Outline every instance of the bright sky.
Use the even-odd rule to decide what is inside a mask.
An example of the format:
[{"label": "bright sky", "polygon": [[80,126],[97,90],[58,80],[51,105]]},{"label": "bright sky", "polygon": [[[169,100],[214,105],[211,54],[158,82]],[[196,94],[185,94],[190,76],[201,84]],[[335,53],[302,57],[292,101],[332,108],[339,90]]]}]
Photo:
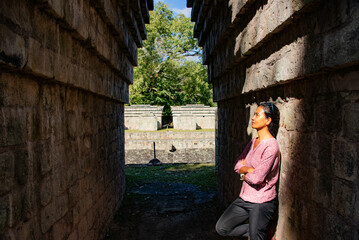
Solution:
[{"label": "bright sky", "polygon": [[168,4],[169,8],[176,14],[183,14],[187,17],[190,17],[191,13],[191,8],[187,8],[186,5],[187,1],[185,0],[154,0],[154,5],[155,5],[160,1],[164,2],[164,3]]}]

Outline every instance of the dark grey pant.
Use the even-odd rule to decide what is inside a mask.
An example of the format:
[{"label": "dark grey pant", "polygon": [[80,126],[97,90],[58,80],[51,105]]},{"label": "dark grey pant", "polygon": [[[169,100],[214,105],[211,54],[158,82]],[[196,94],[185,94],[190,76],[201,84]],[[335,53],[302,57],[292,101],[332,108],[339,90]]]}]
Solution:
[{"label": "dark grey pant", "polygon": [[221,216],[217,222],[216,226],[216,230],[221,236],[247,237],[249,233],[249,235],[251,240],[265,240],[268,229],[267,229],[270,222],[273,218],[277,210],[278,204],[277,198],[271,201],[259,204],[255,203],[247,202],[240,198],[236,198]]}]

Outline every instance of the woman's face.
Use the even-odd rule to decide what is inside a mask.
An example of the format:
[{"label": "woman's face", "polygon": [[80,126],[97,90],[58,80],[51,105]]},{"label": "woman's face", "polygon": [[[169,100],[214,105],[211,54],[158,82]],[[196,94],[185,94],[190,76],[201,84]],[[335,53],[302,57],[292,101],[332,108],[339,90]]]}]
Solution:
[{"label": "woman's face", "polygon": [[269,125],[271,121],[271,118],[266,118],[264,110],[262,106],[259,106],[256,110],[253,117],[252,118],[252,128],[256,129],[258,130],[263,128]]}]

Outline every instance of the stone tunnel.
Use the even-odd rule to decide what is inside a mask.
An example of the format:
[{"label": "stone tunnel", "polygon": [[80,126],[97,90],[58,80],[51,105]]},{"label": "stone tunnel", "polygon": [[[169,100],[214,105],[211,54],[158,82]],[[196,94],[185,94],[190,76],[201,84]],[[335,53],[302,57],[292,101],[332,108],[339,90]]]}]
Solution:
[{"label": "stone tunnel", "polygon": [[[133,80],[133,69],[137,64],[137,52],[146,36],[145,24],[150,22],[148,11],[153,9],[153,0],[1,0],[0,8],[0,239],[102,239],[124,195],[124,105],[128,100],[128,86]],[[208,80],[214,87],[213,99],[218,103],[218,126],[216,130],[216,161],[218,165],[220,202],[225,206],[237,196],[241,187],[233,168],[236,158],[249,140],[255,136],[250,126],[250,119],[257,105],[264,101],[272,101],[280,109],[280,125],[277,137],[282,155],[279,194],[279,216],[275,239],[359,239],[359,233],[359,142],[359,1],[352,0],[187,0],[187,6],[192,8],[192,20],[195,24],[194,34],[203,50],[203,64],[208,65]]]}]

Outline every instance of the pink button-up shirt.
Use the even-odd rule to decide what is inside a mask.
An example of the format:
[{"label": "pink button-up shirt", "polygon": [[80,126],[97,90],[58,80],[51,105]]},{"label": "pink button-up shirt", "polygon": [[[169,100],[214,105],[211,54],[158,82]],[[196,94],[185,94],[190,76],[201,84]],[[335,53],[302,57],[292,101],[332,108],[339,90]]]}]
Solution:
[{"label": "pink button-up shirt", "polygon": [[247,167],[253,167],[255,170],[251,173],[247,173],[241,189],[240,196],[243,200],[254,203],[261,203],[273,200],[277,195],[276,184],[279,178],[280,156],[279,146],[275,138],[265,139],[260,142],[254,150],[253,146],[256,139],[254,137],[247,145],[243,152],[239,157],[235,166],[234,169],[238,174],[239,169],[244,166],[241,160],[245,158],[245,163]]}]

